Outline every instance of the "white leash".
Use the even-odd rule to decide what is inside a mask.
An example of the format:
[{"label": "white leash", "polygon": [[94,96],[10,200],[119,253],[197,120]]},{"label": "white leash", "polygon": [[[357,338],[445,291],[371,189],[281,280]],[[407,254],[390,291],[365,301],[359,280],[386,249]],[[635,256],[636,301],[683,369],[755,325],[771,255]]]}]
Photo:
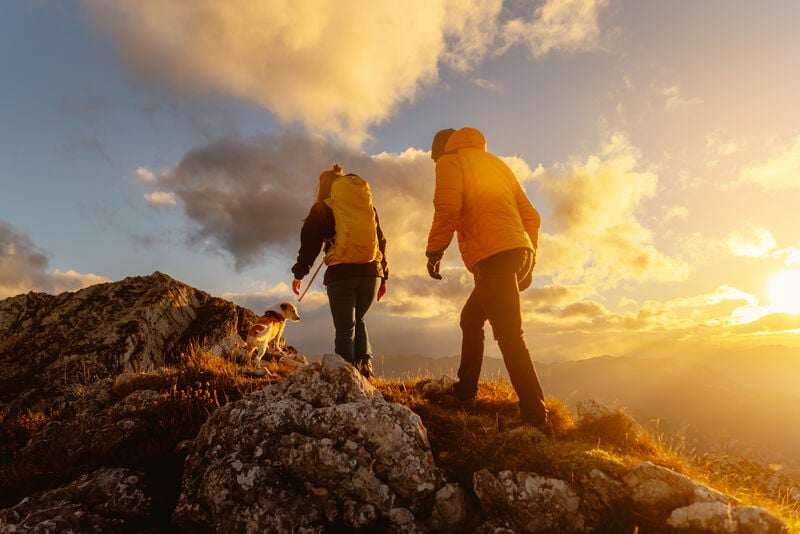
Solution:
[{"label": "white leash", "polygon": [[323,264],[324,264],[324,261],[321,261],[302,294],[298,297],[298,302],[302,301],[302,300],[310,288],[314,281]]}]

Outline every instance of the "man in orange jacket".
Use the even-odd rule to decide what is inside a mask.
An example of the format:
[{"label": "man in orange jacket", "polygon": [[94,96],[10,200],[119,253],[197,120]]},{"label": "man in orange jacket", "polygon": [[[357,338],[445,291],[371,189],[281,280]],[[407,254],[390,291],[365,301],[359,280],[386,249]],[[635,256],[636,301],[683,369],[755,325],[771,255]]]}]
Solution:
[{"label": "man in orange jacket", "polygon": [[475,286],[461,311],[462,347],[458,381],[454,386],[454,396],[462,403],[476,396],[484,349],[484,324],[488,319],[501,352],[513,386],[519,399],[520,413],[523,423],[542,428],[549,423],[540,384],[523,336],[519,293],[530,285],[535,259],[541,219],[509,167],[487,150],[485,138],[477,129],[467,127],[456,131],[451,129],[439,131],[433,139],[431,157],[436,162],[435,211],[426,250],[428,272],[433,279],[441,279],[440,262],[455,232],[464,264],[474,277]]}]

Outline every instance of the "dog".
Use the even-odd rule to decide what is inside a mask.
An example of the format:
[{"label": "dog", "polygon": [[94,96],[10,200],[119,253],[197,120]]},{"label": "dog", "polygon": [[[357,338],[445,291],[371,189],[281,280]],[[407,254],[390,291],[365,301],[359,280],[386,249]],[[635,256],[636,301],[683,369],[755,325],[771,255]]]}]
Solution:
[{"label": "dog", "polygon": [[301,319],[295,306],[291,303],[284,301],[274,308],[266,310],[262,316],[257,319],[256,323],[250,326],[247,333],[247,357],[249,362],[256,352],[254,363],[256,367],[261,367],[261,360],[270,345],[274,342],[274,347],[279,354],[285,354],[281,342],[285,325],[287,320],[296,322]]}]

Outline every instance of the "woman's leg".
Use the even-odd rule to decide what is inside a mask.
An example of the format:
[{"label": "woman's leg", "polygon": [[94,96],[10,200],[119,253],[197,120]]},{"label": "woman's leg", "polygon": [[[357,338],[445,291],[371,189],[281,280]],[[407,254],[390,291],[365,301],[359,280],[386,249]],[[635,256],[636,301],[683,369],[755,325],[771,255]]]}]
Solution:
[{"label": "woman's leg", "polygon": [[359,278],[349,278],[328,283],[327,288],[328,298],[335,330],[335,352],[351,364],[355,364],[354,355],[354,347],[356,319],[356,285]]},{"label": "woman's leg", "polygon": [[371,365],[371,360],[373,355],[371,346],[365,321],[365,317],[372,304],[375,300],[381,279],[378,277],[360,277],[358,283],[355,293],[355,321],[354,354],[356,363],[363,365]]}]

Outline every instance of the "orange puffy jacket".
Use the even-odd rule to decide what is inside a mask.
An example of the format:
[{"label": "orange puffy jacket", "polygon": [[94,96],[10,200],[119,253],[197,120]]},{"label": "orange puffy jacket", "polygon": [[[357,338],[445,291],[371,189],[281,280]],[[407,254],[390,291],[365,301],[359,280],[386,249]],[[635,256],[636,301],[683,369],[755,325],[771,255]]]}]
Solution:
[{"label": "orange puffy jacket", "polygon": [[529,200],[510,168],[494,155],[486,151],[486,140],[479,130],[467,127],[453,133],[446,144],[444,153],[436,162],[436,181],[434,197],[435,212],[428,238],[426,253],[444,251],[450,244],[454,231],[458,236],[459,249],[465,265],[470,272],[477,262],[503,251],[519,248],[525,248],[536,251],[541,220],[538,212]]}]

